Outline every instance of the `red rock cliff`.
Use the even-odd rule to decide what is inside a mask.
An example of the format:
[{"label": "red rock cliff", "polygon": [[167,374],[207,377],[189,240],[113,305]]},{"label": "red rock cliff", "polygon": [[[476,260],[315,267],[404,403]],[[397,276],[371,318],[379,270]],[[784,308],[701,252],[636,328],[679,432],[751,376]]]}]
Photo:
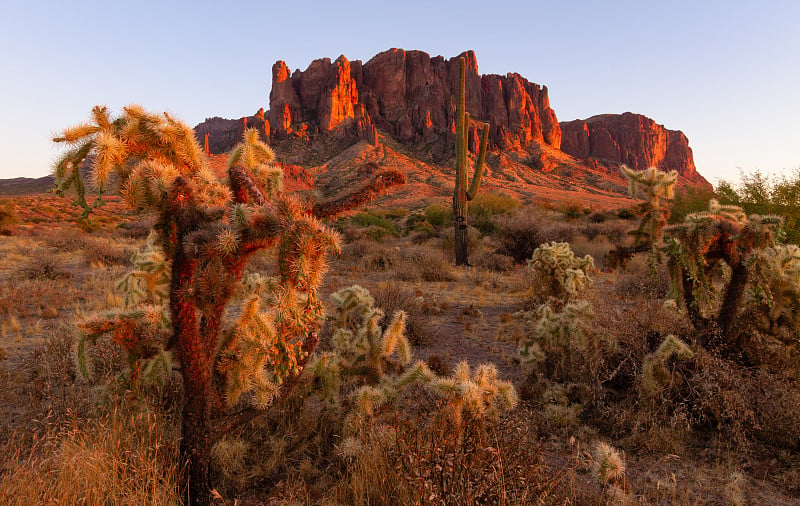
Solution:
[{"label": "red rock cliff", "polygon": [[[443,136],[453,136],[458,78],[457,57],[446,60],[440,56],[432,57],[425,52],[391,49],[377,55],[364,64],[359,61],[350,62],[342,55],[333,63],[327,58],[314,60],[305,71],[296,70],[290,77],[285,62],[274,64],[269,117],[273,133],[279,135],[305,122],[311,131],[327,132],[352,122],[363,133],[375,125],[402,142],[432,142]],[[490,140],[499,148],[524,147],[536,141],[558,148],[561,141],[561,131],[554,111],[550,108],[547,88],[530,82],[518,74],[480,76],[474,51],[459,54],[467,59],[466,99],[468,111],[473,119],[490,122]]]},{"label": "red rock cliff", "polygon": [[688,144],[688,139],[681,131],[669,130],[646,116],[627,112],[621,115],[613,114],[598,115],[584,120],[577,120],[560,123],[562,133],[561,148],[564,152],[580,159],[594,158],[601,162],[622,163],[639,170],[654,166],[664,170],[675,170],[688,181],[705,186],[709,183],[696,171],[692,151]]}]

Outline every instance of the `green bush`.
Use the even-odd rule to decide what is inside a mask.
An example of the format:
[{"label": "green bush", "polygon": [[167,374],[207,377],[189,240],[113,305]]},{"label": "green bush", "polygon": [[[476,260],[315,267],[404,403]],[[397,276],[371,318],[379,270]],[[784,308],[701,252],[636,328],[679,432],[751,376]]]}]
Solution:
[{"label": "green bush", "polygon": [[452,226],[453,220],[453,212],[450,207],[440,204],[434,204],[425,208],[425,218],[429,224],[436,228],[443,228],[448,226]]},{"label": "green bush", "polygon": [[520,205],[519,201],[507,195],[491,193],[480,193],[471,201],[468,211],[468,223],[478,229],[484,234],[489,234],[493,232],[495,228],[494,218],[499,215],[509,214],[516,210]]},{"label": "green bush", "polygon": [[389,218],[373,212],[366,211],[357,214],[350,218],[351,222],[356,225],[368,229],[367,235],[374,239],[379,239],[387,235],[398,236],[400,231],[396,223]]}]

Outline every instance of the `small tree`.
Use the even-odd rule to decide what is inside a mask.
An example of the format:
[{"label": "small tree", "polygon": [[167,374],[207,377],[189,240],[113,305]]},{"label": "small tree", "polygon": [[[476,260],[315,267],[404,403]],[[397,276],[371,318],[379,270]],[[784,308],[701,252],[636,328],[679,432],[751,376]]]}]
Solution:
[{"label": "small tree", "polygon": [[465,98],[465,87],[466,61],[463,57],[459,59],[460,76],[456,120],[456,175],[453,202],[455,258],[456,265],[468,265],[467,242],[468,237],[467,212],[468,201],[472,200],[478,192],[484,168],[483,164],[485,159],[488,140],[489,124],[483,124],[483,129],[478,156],[476,163],[472,180],[468,187],[467,175],[468,145],[468,136],[470,120],[469,115],[466,111]]},{"label": "small tree", "polygon": [[[180,453],[188,499],[193,505],[210,503],[209,465],[212,446],[227,432],[253,419],[276,398],[287,394],[317,343],[316,330],[323,309],[316,293],[326,269],[326,255],[338,249],[338,236],[318,220],[315,214],[333,215],[367,200],[377,190],[402,180],[402,175],[384,172],[356,192],[354,198],[311,206],[282,191],[282,172],[270,163],[274,153],[260,141],[257,130],[245,130],[244,139],[229,155],[227,177],[220,179],[211,170],[191,128],[170,116],[150,114],[138,106],[127,106],[120,117],[112,119],[105,107],[94,107],[91,122],[67,129],[53,141],[71,145],[55,166],[57,191],[75,190],[86,218],[94,205],[87,202],[81,166],[91,159],[91,181],[100,196],[114,179],[129,207],[154,213],[157,217],[147,249],[135,258],[135,268],[119,285],[126,295],[126,309],[85,322],[86,336],[76,346],[80,371],[91,372],[85,346],[107,334],[127,352],[132,381],[169,372],[174,358],[184,382]],[[243,276],[248,259],[256,252],[271,248],[277,251],[274,274]],[[230,322],[226,317],[228,306],[236,300],[242,304],[241,314]]]}]

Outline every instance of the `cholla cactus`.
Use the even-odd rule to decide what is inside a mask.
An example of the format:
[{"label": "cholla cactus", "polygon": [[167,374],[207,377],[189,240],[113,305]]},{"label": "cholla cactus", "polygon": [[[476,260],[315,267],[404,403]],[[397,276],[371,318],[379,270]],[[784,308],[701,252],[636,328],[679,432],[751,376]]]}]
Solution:
[{"label": "cholla cactus", "polygon": [[[338,236],[316,218],[312,208],[282,191],[282,173],[271,164],[273,152],[260,141],[258,132],[246,129],[242,143],[230,153],[226,179],[216,177],[190,128],[168,114],[155,115],[130,105],[119,118],[112,119],[105,107],[94,107],[91,122],[66,130],[53,140],[72,146],[54,166],[58,192],[74,189],[85,215],[102,202],[101,195],[114,182],[129,207],[154,213],[157,219],[146,250],[136,256],[134,270],[118,285],[126,294],[126,310],[93,319],[84,325],[88,335],[78,343],[78,370],[91,372],[84,347],[107,333],[127,352],[133,379],[173,370],[173,357],[183,379],[184,393],[180,461],[187,463],[185,477],[192,504],[209,504],[209,464],[212,445],[224,434],[251,419],[276,396],[288,392],[318,341],[315,332],[323,310],[316,293],[326,270],[326,255],[338,250]],[[244,268],[254,252],[273,247],[277,251],[274,276],[259,281],[253,277],[243,278]],[[85,201],[86,186],[80,167],[91,159],[90,179],[99,196],[92,205]],[[229,304],[240,301],[245,308],[234,322],[224,318]],[[357,190],[360,196],[388,187],[384,181]]]},{"label": "cholla cactus", "polygon": [[644,244],[652,247],[660,240],[662,231],[667,222],[669,210],[663,201],[674,199],[674,189],[678,175],[677,171],[663,172],[652,166],[642,171],[635,171],[622,164],[621,169],[623,175],[629,180],[629,192],[631,196],[636,196],[640,188],[647,197],[647,201],[641,223],[635,234],[634,247]]},{"label": "cholla cactus", "polygon": [[655,352],[647,356],[644,361],[641,385],[646,395],[653,395],[672,382],[672,373],[668,370],[667,365],[669,359],[674,356],[677,360],[684,361],[690,360],[694,355],[690,347],[684,342],[675,336],[671,334],[664,339]]},{"label": "cholla cactus", "polygon": [[603,484],[620,481],[624,478],[625,468],[624,462],[618,451],[610,445],[599,440],[595,445],[592,452],[592,469],[597,479]]},{"label": "cholla cactus", "polygon": [[423,386],[446,398],[444,408],[458,425],[466,415],[478,420],[494,417],[513,408],[517,402],[516,392],[510,383],[500,380],[494,365],[480,365],[473,373],[466,362],[461,362],[450,377],[437,377],[423,361],[410,365],[411,348],[405,335],[404,314],[399,311],[383,330],[379,324],[384,313],[373,306],[374,300],[368,291],[357,284],[334,293],[330,298],[335,305],[331,320],[335,326],[332,351],[316,355],[306,370],[316,381],[316,394],[329,401],[332,408],[341,412],[343,421],[342,432],[344,440],[340,448],[343,455],[348,455],[381,426],[376,423],[383,412],[390,410],[394,402],[405,390],[413,385]]},{"label": "cholla cactus", "polygon": [[594,260],[589,254],[581,258],[575,256],[569,244],[565,242],[552,242],[538,246],[527,263],[528,268],[542,283],[537,288],[541,289],[543,297],[552,297],[562,302],[567,302],[576,296],[582,289],[591,284],[592,280],[589,276],[589,271],[594,268]]},{"label": "cholla cactus", "polygon": [[516,392],[510,383],[499,379],[496,367],[492,364],[481,364],[473,373],[467,362],[462,361],[454,369],[452,377],[436,378],[430,383],[434,390],[450,400],[448,405],[455,425],[460,426],[465,416],[469,416],[475,419],[483,419],[487,417],[496,417],[499,413],[508,411],[516,407],[518,400]]},{"label": "cholla cactus", "polygon": [[640,191],[645,194],[647,201],[640,206],[642,217],[638,228],[634,233],[634,243],[630,246],[619,246],[609,253],[606,260],[607,265],[614,267],[624,267],[635,253],[650,251],[652,264],[660,261],[658,247],[663,235],[663,229],[667,224],[670,212],[666,202],[674,198],[674,191],[678,175],[677,171],[664,172],[654,167],[639,171],[633,170],[622,164],[620,170],[629,183],[629,194],[635,198]]},{"label": "cholla cactus", "polygon": [[783,320],[796,328],[800,322],[800,247],[792,244],[766,248],[755,252],[748,261],[747,266],[752,275],[753,279],[749,293],[749,303],[762,309],[769,319],[771,328]]},{"label": "cholla cactus", "polygon": [[[665,228],[666,245],[665,250],[669,258],[669,265],[675,294],[680,292],[690,320],[696,329],[701,331],[701,341],[704,345],[712,332],[706,332],[713,326],[720,328],[722,337],[728,337],[744,297],[749,275],[748,262],[751,255],[761,249],[775,245],[776,232],[783,220],[776,216],[747,216],[742,209],[736,206],[725,206],[712,199],[709,203],[709,210],[687,215],[683,223]],[[712,275],[721,262],[731,269],[730,279],[724,289],[719,312],[716,316],[705,316],[701,309],[702,303],[715,299],[717,291],[712,282]]]},{"label": "cholla cactus", "polygon": [[530,363],[541,363],[548,359],[559,361],[568,360],[571,351],[585,348],[589,340],[589,325],[594,316],[591,305],[587,301],[579,300],[566,304],[561,311],[554,311],[550,305],[546,304],[540,305],[535,311],[524,311],[516,313],[515,317],[522,320],[528,329],[519,345],[519,353],[523,361]]}]

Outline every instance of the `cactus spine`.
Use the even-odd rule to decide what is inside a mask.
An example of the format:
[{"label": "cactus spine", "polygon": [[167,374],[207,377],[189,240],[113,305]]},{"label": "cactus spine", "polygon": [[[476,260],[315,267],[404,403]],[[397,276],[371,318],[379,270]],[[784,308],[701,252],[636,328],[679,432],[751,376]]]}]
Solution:
[{"label": "cactus spine", "polygon": [[489,125],[484,122],[478,157],[476,163],[472,180],[467,189],[468,136],[470,119],[465,106],[466,61],[463,57],[459,59],[460,76],[459,81],[459,91],[456,118],[456,176],[453,200],[455,243],[455,253],[456,265],[468,265],[467,242],[467,234],[468,230],[466,218],[468,202],[474,198],[479,189],[482,175],[488,140]]}]

